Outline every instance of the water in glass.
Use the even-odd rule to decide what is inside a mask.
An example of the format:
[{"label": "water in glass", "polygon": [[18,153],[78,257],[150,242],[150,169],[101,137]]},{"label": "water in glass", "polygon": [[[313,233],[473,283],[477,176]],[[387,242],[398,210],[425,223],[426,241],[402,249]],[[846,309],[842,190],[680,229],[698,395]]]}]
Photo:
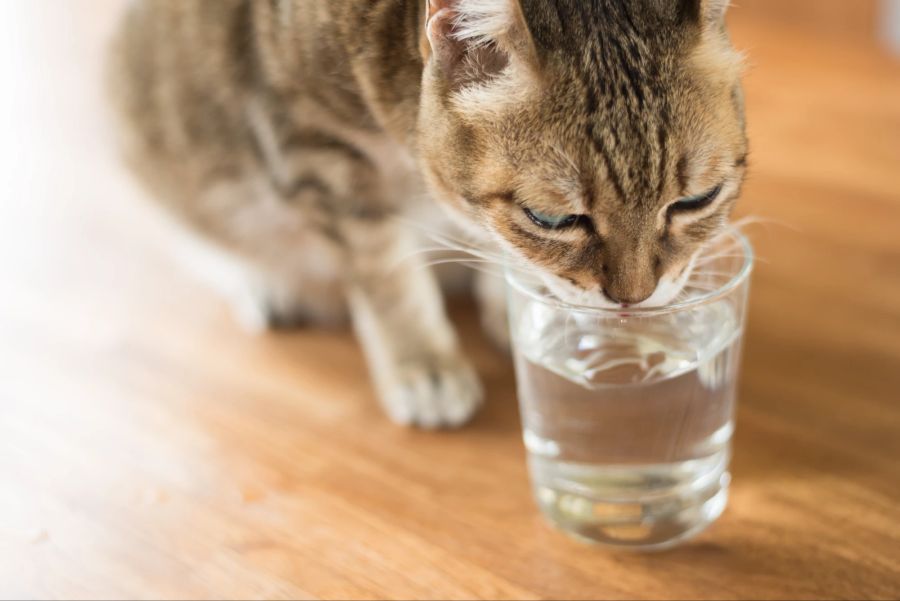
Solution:
[{"label": "water in glass", "polygon": [[689,311],[643,318],[638,315],[617,317],[567,311],[537,301],[519,300],[511,314],[525,440],[536,499],[546,515],[566,531],[589,541],[648,549],[669,547],[705,528],[717,518],[726,505],[729,477],[728,468],[740,345],[741,307],[725,298]]}]

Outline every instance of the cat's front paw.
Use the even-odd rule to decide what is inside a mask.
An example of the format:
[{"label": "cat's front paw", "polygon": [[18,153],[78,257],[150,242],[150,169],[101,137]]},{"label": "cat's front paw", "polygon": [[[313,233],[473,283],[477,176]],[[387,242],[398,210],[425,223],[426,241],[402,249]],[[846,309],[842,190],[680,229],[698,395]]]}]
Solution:
[{"label": "cat's front paw", "polygon": [[457,357],[439,357],[408,362],[399,366],[394,377],[386,384],[382,399],[386,411],[392,420],[401,425],[416,426],[426,429],[457,428],[469,422],[482,404],[483,391],[476,373],[466,361]]}]

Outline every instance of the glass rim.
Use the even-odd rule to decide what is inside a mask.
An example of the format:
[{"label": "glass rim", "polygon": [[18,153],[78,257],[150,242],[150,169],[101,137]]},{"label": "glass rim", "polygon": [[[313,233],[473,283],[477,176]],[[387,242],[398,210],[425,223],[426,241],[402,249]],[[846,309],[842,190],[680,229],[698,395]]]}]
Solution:
[{"label": "glass rim", "polygon": [[508,285],[525,295],[542,304],[573,312],[594,314],[618,318],[634,316],[653,316],[684,312],[712,303],[726,296],[747,281],[753,269],[755,257],[752,245],[747,237],[737,229],[731,228],[724,233],[738,243],[743,254],[743,264],[728,281],[716,289],[677,303],[658,307],[608,308],[570,303],[536,291],[527,286],[512,268],[507,267],[505,277]]}]

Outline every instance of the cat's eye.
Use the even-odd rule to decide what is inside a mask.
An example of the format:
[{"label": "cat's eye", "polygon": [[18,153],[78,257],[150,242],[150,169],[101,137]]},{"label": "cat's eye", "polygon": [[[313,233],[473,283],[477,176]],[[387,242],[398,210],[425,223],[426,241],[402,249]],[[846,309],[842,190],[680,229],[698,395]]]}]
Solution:
[{"label": "cat's eye", "polygon": [[668,210],[670,214],[675,213],[682,213],[699,211],[710,206],[718,197],[724,187],[720,185],[703,194],[683,199],[669,206]]},{"label": "cat's eye", "polygon": [[580,220],[580,215],[554,215],[536,211],[524,207],[524,211],[528,218],[533,222],[540,227],[546,229],[551,229],[555,230],[567,228],[576,224]]}]

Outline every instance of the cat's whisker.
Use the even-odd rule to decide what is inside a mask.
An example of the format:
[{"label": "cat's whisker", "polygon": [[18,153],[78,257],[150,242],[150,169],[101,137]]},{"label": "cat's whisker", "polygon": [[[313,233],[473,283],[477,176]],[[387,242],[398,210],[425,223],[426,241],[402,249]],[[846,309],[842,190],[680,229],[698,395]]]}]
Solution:
[{"label": "cat's whisker", "polygon": [[794,224],[782,220],[769,217],[765,217],[756,215],[749,215],[731,222],[730,227],[741,231],[747,227],[756,225],[769,226],[773,225],[789,229],[795,232],[799,232],[803,230]]},{"label": "cat's whisker", "polygon": [[713,271],[707,271],[696,271],[692,273],[688,279],[688,281],[693,281],[697,279],[704,278],[723,278],[728,279],[734,276],[734,273],[729,272]]},{"label": "cat's whisker", "polygon": [[734,234],[734,230],[727,230],[727,231],[712,239],[706,244],[705,251],[701,252],[701,256],[703,256],[703,252],[711,251],[711,254],[716,254],[722,252],[728,252],[738,250],[741,248],[741,244],[736,240],[731,240],[725,244],[717,247],[716,246],[721,239],[726,236],[730,236]]},{"label": "cat's whisker", "polygon": [[[442,240],[446,240],[463,245],[473,245],[476,241],[471,235],[469,239],[460,237],[444,229],[432,227],[414,220],[399,216],[394,216],[394,221],[407,227],[417,230],[422,233],[431,238],[438,238]],[[465,232],[459,232],[460,234],[465,235]]]},{"label": "cat's whisker", "polygon": [[443,246],[426,252],[459,252],[493,263],[502,268],[515,270],[530,275],[540,274],[540,269],[529,263],[507,254],[494,252],[485,248],[480,241],[473,238],[467,240],[447,232],[438,230],[402,217],[395,217],[395,220],[404,225],[409,226],[419,231],[433,242]]},{"label": "cat's whisker", "polygon": [[483,259],[493,261],[499,264],[504,264],[507,262],[505,257],[488,252],[478,248],[458,246],[451,246],[449,244],[442,249],[443,252],[456,252]]},{"label": "cat's whisker", "polygon": [[695,267],[698,267],[721,260],[727,259],[742,258],[747,256],[743,253],[735,253],[733,254],[720,254],[703,256],[694,263]]},{"label": "cat's whisker", "polygon": [[699,291],[703,293],[708,293],[717,291],[720,287],[706,287],[694,285],[693,284],[685,287],[685,291]]},{"label": "cat's whisker", "polygon": [[437,242],[445,244],[448,250],[453,250],[470,254],[479,257],[493,260],[500,264],[505,264],[509,259],[503,255],[491,252],[483,248],[470,245],[462,244],[453,240],[447,239],[436,239]]},{"label": "cat's whisker", "polygon": [[461,258],[452,258],[435,260],[424,263],[418,266],[420,268],[428,268],[442,265],[457,264],[463,265],[486,264],[493,264],[493,262],[487,260],[459,257]]},{"label": "cat's whisker", "polygon": [[[458,253],[462,256],[438,258],[424,263],[421,267],[429,267],[442,264],[457,263],[474,267],[474,263],[496,266],[490,274],[499,277],[504,277],[502,273],[503,269],[510,269],[529,274],[534,274],[539,272],[534,266],[514,260],[507,256],[487,252],[481,249],[451,245],[449,242],[447,246],[435,247],[419,252],[410,253],[407,259],[429,252]],[[482,267],[480,271],[488,274],[488,270]]]},{"label": "cat's whisker", "polygon": [[459,265],[480,273],[494,277],[503,278],[503,273],[495,269],[491,269],[488,267],[484,267],[483,264],[488,262],[480,262],[460,260],[462,261],[453,260],[451,261],[441,261],[429,264],[425,264],[414,267],[417,270],[432,268],[437,266],[449,264]]},{"label": "cat's whisker", "polygon": [[427,247],[425,248],[419,248],[409,252],[395,259],[394,264],[395,267],[400,265],[411,259],[421,257],[419,256],[435,253],[452,253],[459,252],[457,250],[445,247]]},{"label": "cat's whisker", "polygon": [[716,287],[720,287],[722,283],[715,281],[708,281],[701,279],[693,278],[689,278],[685,285],[693,285],[695,286],[700,285]]},{"label": "cat's whisker", "polygon": [[720,248],[715,250],[715,252],[701,252],[695,259],[694,264],[700,264],[721,258],[726,258],[735,256],[741,254],[739,247],[729,247],[727,248]]},{"label": "cat's whisker", "polygon": [[689,279],[684,285],[694,285],[698,286],[700,285],[704,286],[721,287],[726,284],[730,280],[723,278],[710,279],[708,278],[699,278],[695,279]]},{"label": "cat's whisker", "polygon": [[[704,267],[716,262],[723,260],[746,259],[746,255],[742,253],[741,254],[727,255],[723,255],[709,258],[709,259],[697,262],[695,267]],[[770,260],[756,256],[754,258],[754,262],[764,264],[769,264]]]},{"label": "cat's whisker", "polygon": [[444,232],[435,231],[425,227],[420,227],[434,242],[444,245],[442,249],[458,251],[494,261],[499,265],[508,266],[514,265],[532,272],[536,271],[535,267],[523,261],[517,259],[506,254],[497,253],[489,250],[478,244],[476,240],[469,241],[458,238]]}]

